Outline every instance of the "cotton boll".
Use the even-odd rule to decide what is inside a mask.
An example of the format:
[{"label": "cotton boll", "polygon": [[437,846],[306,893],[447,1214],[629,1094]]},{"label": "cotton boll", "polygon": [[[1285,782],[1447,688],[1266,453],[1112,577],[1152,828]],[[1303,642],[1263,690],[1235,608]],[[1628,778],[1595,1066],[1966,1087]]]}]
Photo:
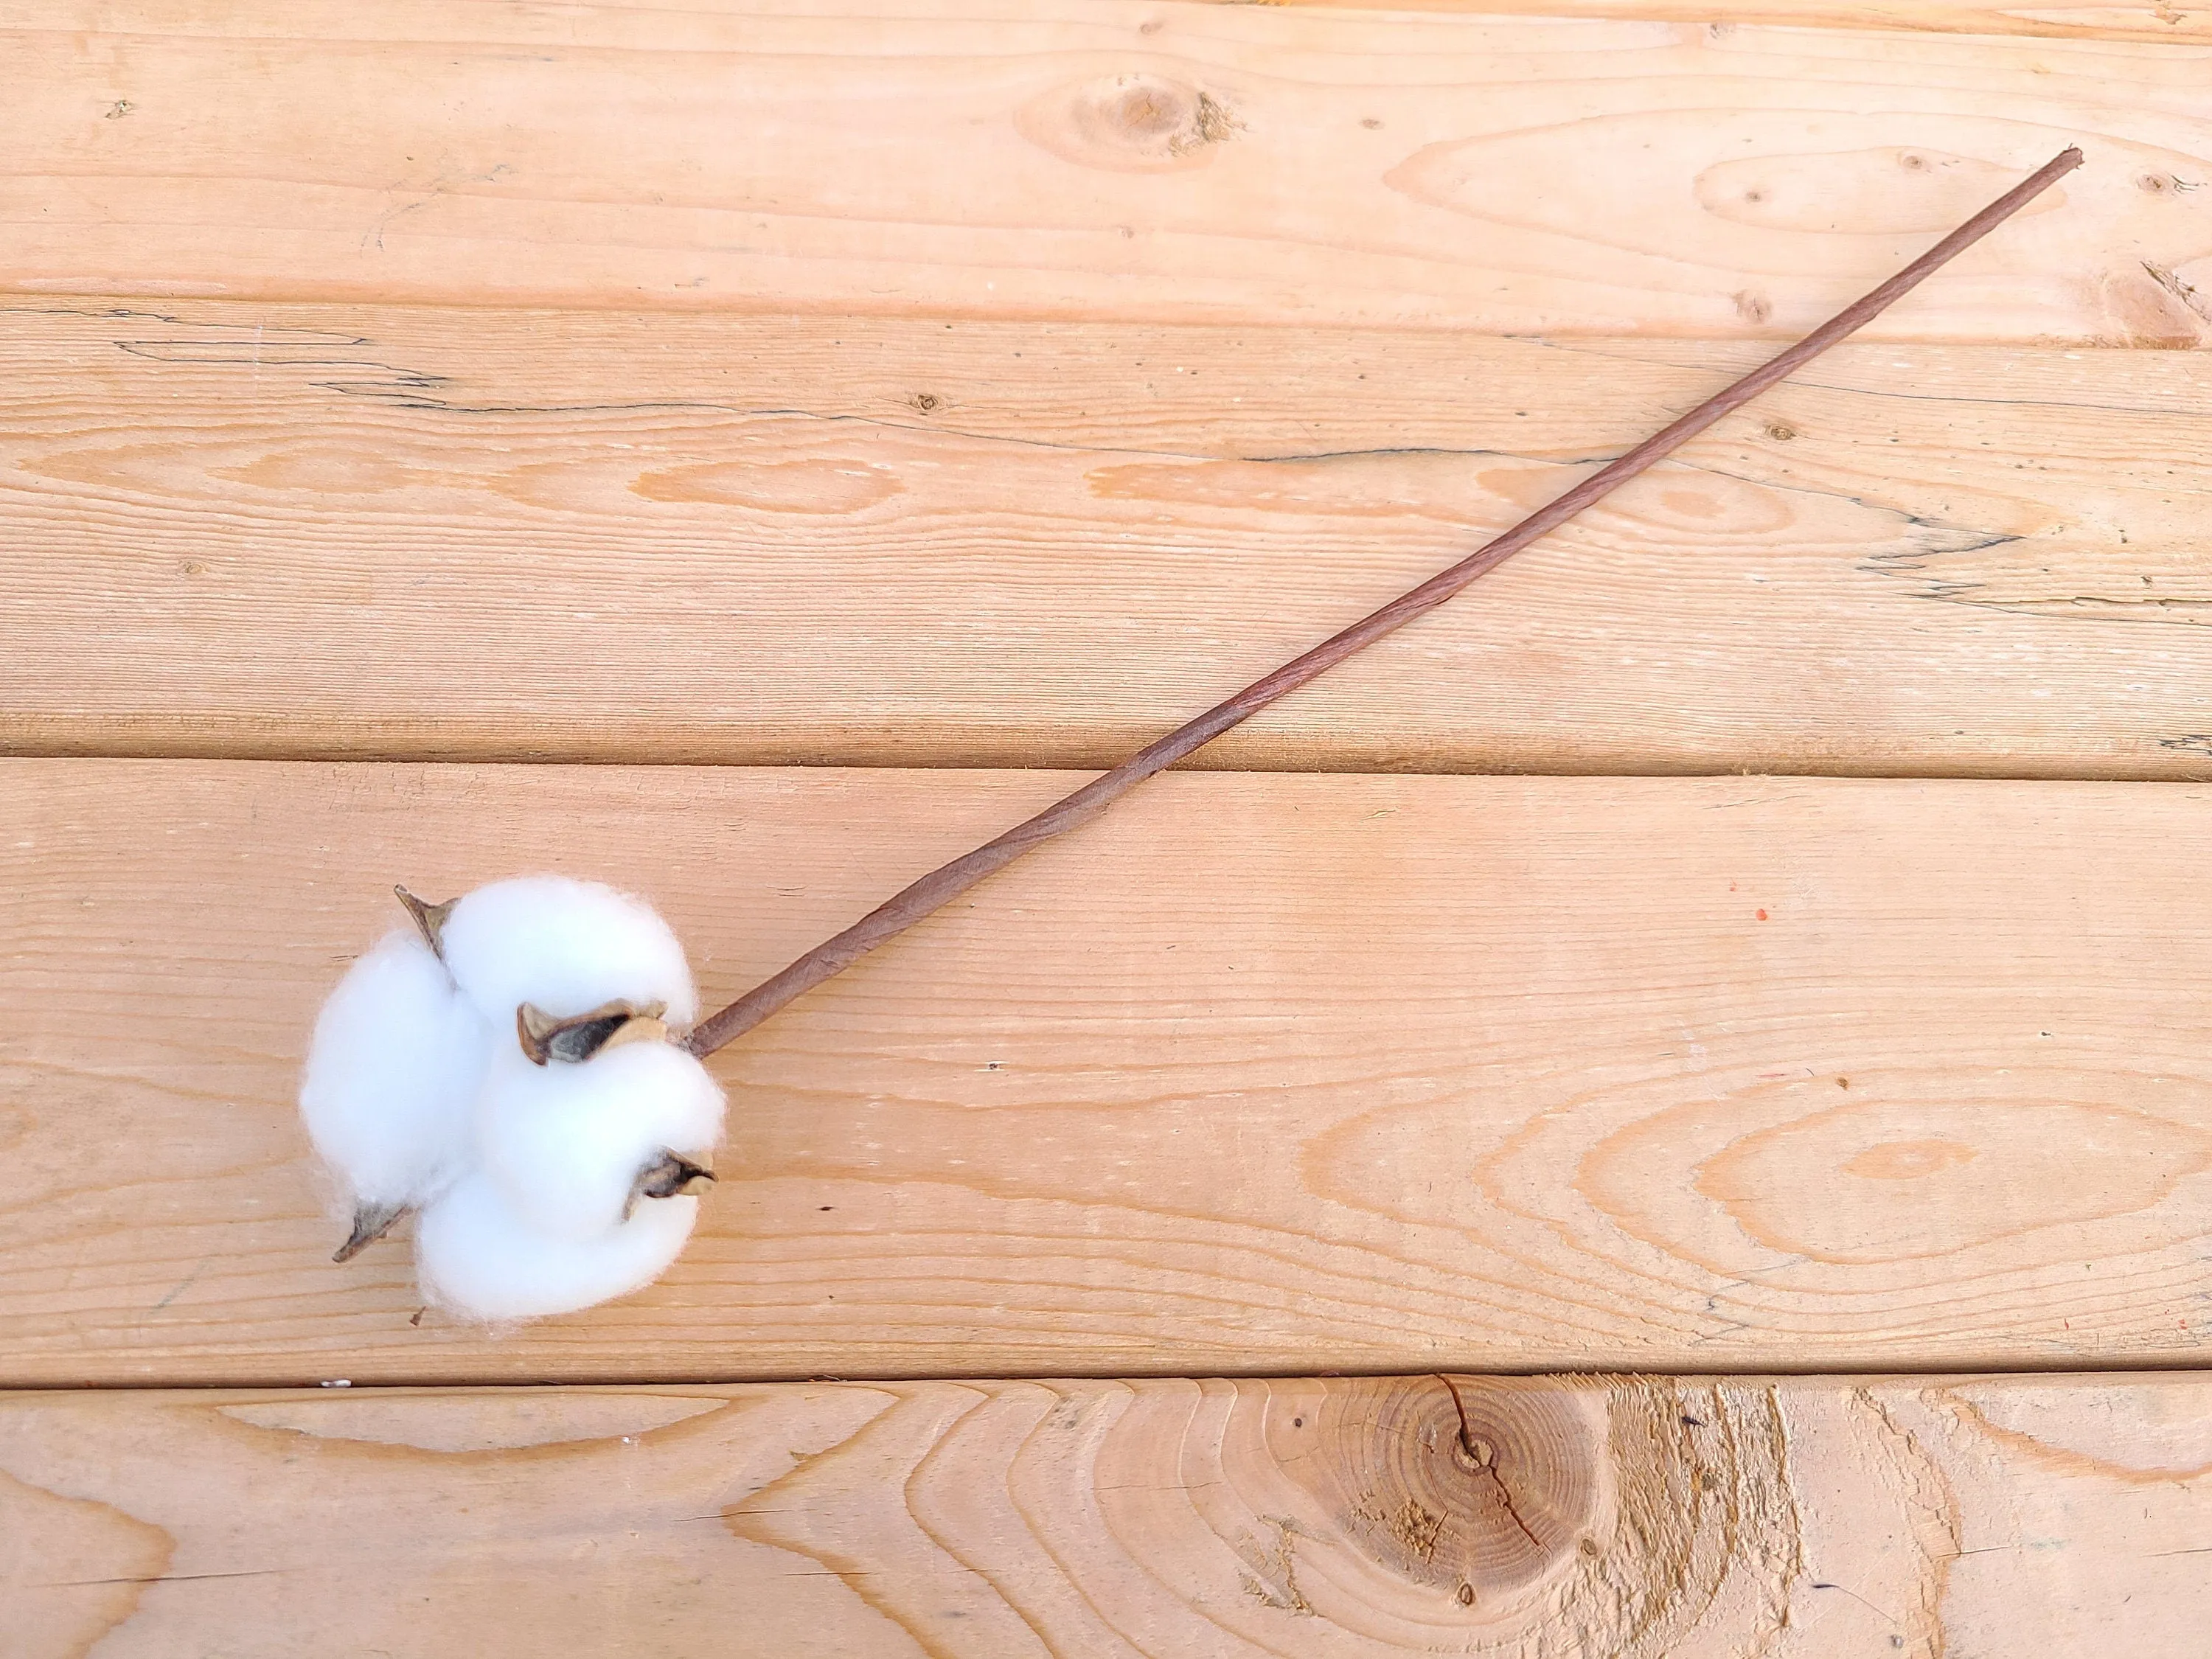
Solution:
[{"label": "cotton boll", "polygon": [[641,1288],[659,1277],[678,1257],[696,1223],[699,1200],[688,1195],[641,1201],[630,1218],[589,1239],[551,1238],[532,1227],[511,1203],[500,1184],[477,1171],[465,1176],[424,1211],[416,1230],[417,1278],[422,1289],[437,1304],[465,1318],[490,1322],[540,1317],[581,1310]]},{"label": "cotton boll", "polygon": [[440,929],[440,948],[454,979],[488,1020],[510,1029],[525,1002],[554,1017],[572,1018],[621,998],[640,1005],[661,1001],[671,1021],[687,1024],[697,1016],[696,994],[682,946],[668,927],[648,906],[604,885],[547,875],[507,879],[475,890],[457,901]]},{"label": "cotton boll", "polygon": [[352,966],[324,1006],[313,1032],[300,1097],[302,1116],[315,1149],[349,1188],[360,1208],[393,1212],[422,1204],[457,1176],[472,1152],[474,1102],[499,1033],[456,988],[445,967],[415,933],[392,933]]},{"label": "cotton boll", "polygon": [[550,1237],[574,1241],[596,1238],[615,1226],[635,1201],[640,1212],[673,1200],[635,1200],[639,1176],[667,1152],[704,1154],[720,1139],[725,1105],[723,1094],[697,1058],[665,1042],[643,1041],[607,1047],[584,1062],[535,1065],[516,1048],[503,1048],[493,1062],[479,1100],[477,1145],[483,1168],[524,1222]]}]

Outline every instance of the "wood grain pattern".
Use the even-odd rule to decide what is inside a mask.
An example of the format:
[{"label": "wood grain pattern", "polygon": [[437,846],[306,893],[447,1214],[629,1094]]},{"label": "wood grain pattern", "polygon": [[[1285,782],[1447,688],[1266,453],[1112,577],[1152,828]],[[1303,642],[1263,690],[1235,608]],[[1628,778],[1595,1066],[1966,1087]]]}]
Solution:
[{"label": "wood grain pattern", "polygon": [[264,0],[214,9],[186,0],[38,0],[10,9],[0,150],[8,158],[0,287],[12,290],[1170,320],[1382,323],[1498,331],[1785,335],[1803,331],[2069,143],[2087,151],[2086,173],[1878,323],[1881,338],[2201,340],[2212,265],[2212,140],[2203,46],[1193,5],[1143,0],[943,7],[904,0],[839,15],[811,1],[684,9],[474,3]]},{"label": "wood grain pattern", "polygon": [[[1761,348],[1716,343],[1437,339],[1398,331],[1235,330],[183,303],[172,307],[22,300],[0,310],[0,517],[15,612],[0,664],[0,743],[18,752],[1103,766],[1427,574],[1747,367]],[[1219,767],[1644,772],[1725,769],[2176,778],[2203,775],[2212,745],[2212,574],[2203,522],[2212,354],[1848,345],[1592,517],[1206,753]]]},{"label": "wood grain pattern", "polygon": [[2187,786],[1170,775],[1081,835],[1048,848],[717,1057],[734,1105],[698,1239],[670,1278],[636,1297],[497,1340],[417,1313],[404,1247],[341,1267],[290,1097],[312,1012],[347,960],[394,921],[389,883],[435,893],[549,866],[628,883],[660,902],[693,951],[709,1006],[753,982],[912,876],[1065,791],[1064,775],[64,762],[0,765],[0,1375],[10,1382],[606,1380],[921,1376],[1549,1369],[1851,1369],[2193,1363],[2211,1342],[2212,1094],[2203,964],[2212,954],[2206,794]]},{"label": "wood grain pattern", "polygon": [[2212,1600],[2212,1379],[2201,1376],[2028,1379],[1493,1379],[858,1384],[574,1391],[36,1395],[0,1399],[0,1586],[18,1659],[200,1654],[278,1659],[310,1652],[827,1656],[1157,1656],[1161,1659],[1472,1653],[1528,1659],[1764,1654],[1807,1659],[2120,1651],[2143,1659],[2195,1656]]},{"label": "wood grain pattern", "polygon": [[[2159,1],[2085,0],[2081,3],[2010,5],[1992,0],[1543,0],[1543,15],[1694,24],[1725,30],[1747,24],[1813,27],[2142,40],[2186,44],[2212,40],[2212,15]],[[1267,0],[1268,3],[1290,6],[1522,16],[1532,12],[1528,0]],[[1225,4],[1249,3],[1249,0],[1219,0]]]},{"label": "wood grain pattern", "polygon": [[[526,4],[503,0],[23,0],[0,24],[0,529],[12,618],[0,659],[0,750],[40,757],[0,769],[0,1382],[338,1382],[343,1389],[0,1395],[0,1647],[13,1657],[446,1652],[823,1656],[1830,1656],[2196,1655],[2212,1599],[2212,1374],[1788,1378],[1711,1370],[2199,1364],[2212,1342],[2212,1109],[2203,788],[2139,784],[1386,777],[1379,772],[1774,770],[2188,781],[2212,756],[2203,424],[2212,410],[2212,21],[2172,5],[1564,0],[1543,20],[1491,0],[1276,9],[1127,3]],[[346,1267],[290,1102],[312,1010],[405,880],[434,892],[539,866],[617,878],[670,912],[717,1000],[1071,781],[1048,773],[297,764],[284,756],[1034,767],[1100,765],[1465,550],[1849,297],[2068,142],[2090,169],[1844,354],[1443,615],[1208,754],[1235,774],[1165,778],[724,1054],[734,1127],[697,1243],[665,1283],[501,1339],[420,1315],[401,1244]],[[805,1376],[1028,1373],[1123,1381],[837,1382]],[[1595,1365],[1682,1374],[1527,1378],[1460,1373]],[[355,1388],[568,1379],[621,1388]]]}]

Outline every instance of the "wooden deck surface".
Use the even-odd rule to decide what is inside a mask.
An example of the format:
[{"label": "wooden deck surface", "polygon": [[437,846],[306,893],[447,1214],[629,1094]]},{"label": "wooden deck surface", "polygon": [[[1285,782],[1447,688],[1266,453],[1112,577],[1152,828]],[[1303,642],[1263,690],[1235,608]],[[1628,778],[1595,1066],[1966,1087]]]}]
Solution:
[{"label": "wooden deck surface", "polygon": [[[511,0],[21,0],[0,30],[0,1651],[32,1659],[193,1655],[1357,1656],[2195,1656],[2212,1608],[2212,13],[2166,5],[1637,0],[1244,6],[1173,0],[543,6]],[[900,884],[1464,552],[1833,309],[2068,143],[2087,167],[1869,331],[1509,568],[834,981],[719,1057],[732,1127],[697,1240],[664,1282],[608,1307],[497,1336],[419,1313],[402,1237],[345,1267],[292,1101],[313,1009],[414,888],[555,867],[647,893],[688,940],[709,1000],[741,990]]]}]

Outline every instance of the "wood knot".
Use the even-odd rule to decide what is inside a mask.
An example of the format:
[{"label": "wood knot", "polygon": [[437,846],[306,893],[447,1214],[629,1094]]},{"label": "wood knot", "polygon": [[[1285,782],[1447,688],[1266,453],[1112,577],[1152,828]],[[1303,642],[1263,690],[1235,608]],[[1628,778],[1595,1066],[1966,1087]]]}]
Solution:
[{"label": "wood knot", "polygon": [[1745,320],[1755,325],[1765,323],[1772,314],[1771,302],[1763,295],[1747,289],[1735,292],[1730,297],[1737,314]]},{"label": "wood knot", "polygon": [[1360,1540],[1379,1565],[1470,1606],[1519,1590],[1577,1560],[1579,1545],[1599,1519],[1603,1442],[1581,1394],[1555,1383],[1506,1379],[1430,1378],[1352,1380],[1333,1385],[1318,1410],[1307,1409],[1299,1443],[1310,1455],[1284,1465],[1301,1479],[1326,1481],[1325,1498],[1347,1535]]},{"label": "wood knot", "polygon": [[1211,149],[1241,131],[1243,124],[1223,100],[1187,82],[1148,72],[1132,72],[1064,86],[1027,104],[1017,112],[1016,125],[1024,136],[1063,160],[1109,171],[1171,172],[1209,160]]}]

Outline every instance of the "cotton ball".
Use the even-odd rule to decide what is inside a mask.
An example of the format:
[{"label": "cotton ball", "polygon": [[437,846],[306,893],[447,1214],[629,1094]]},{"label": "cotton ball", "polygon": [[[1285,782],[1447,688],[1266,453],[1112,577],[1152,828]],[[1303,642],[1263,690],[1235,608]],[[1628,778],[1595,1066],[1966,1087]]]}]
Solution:
[{"label": "cotton ball", "polygon": [[474,1103],[500,1033],[456,988],[446,969],[420,936],[396,931],[356,963],[325,1003],[313,1032],[300,1097],[301,1115],[317,1152],[346,1185],[356,1205],[356,1236],[343,1255],[367,1243],[405,1210],[424,1204],[459,1175],[472,1152]]},{"label": "cotton ball", "polygon": [[649,908],[601,885],[544,876],[505,880],[437,905],[398,890],[421,935],[394,934],[355,967],[324,1010],[301,1101],[315,1143],[364,1200],[343,1261],[410,1207],[422,1207],[417,1267],[425,1291],[466,1316],[498,1322],[586,1308],[651,1281],[677,1257],[696,1218],[690,1183],[712,1174],[683,1154],[709,1151],[720,1134],[724,1098],[697,1059],[669,1042],[668,1016],[686,1024],[697,1015],[696,994],[679,943]]},{"label": "cotton ball", "polygon": [[[592,1239],[615,1229],[634,1206],[641,1212],[675,1200],[641,1196],[640,1188],[672,1154],[707,1153],[720,1139],[725,1105],[723,1094],[698,1059],[664,1041],[612,1042],[580,1063],[534,1064],[516,1047],[504,1048],[493,1062],[479,1100],[477,1146],[484,1168],[522,1221],[550,1237],[577,1242]],[[670,1168],[661,1176],[682,1184],[682,1172]]]},{"label": "cotton ball", "polygon": [[539,1317],[584,1309],[641,1288],[658,1278],[678,1257],[696,1223],[699,1200],[682,1195],[640,1202],[630,1218],[590,1239],[552,1238],[526,1223],[499,1184],[480,1171],[465,1176],[425,1210],[416,1228],[417,1278],[422,1289],[436,1303],[466,1318],[489,1322]]},{"label": "cotton ball", "polygon": [[687,1024],[697,1016],[697,997],[682,946],[666,924],[647,905],[603,885],[548,874],[502,880],[472,890],[453,903],[438,927],[440,950],[454,979],[488,1020],[509,1027],[524,1003],[559,1018],[580,1015],[622,999],[642,1007],[659,1001],[671,1022]]}]

